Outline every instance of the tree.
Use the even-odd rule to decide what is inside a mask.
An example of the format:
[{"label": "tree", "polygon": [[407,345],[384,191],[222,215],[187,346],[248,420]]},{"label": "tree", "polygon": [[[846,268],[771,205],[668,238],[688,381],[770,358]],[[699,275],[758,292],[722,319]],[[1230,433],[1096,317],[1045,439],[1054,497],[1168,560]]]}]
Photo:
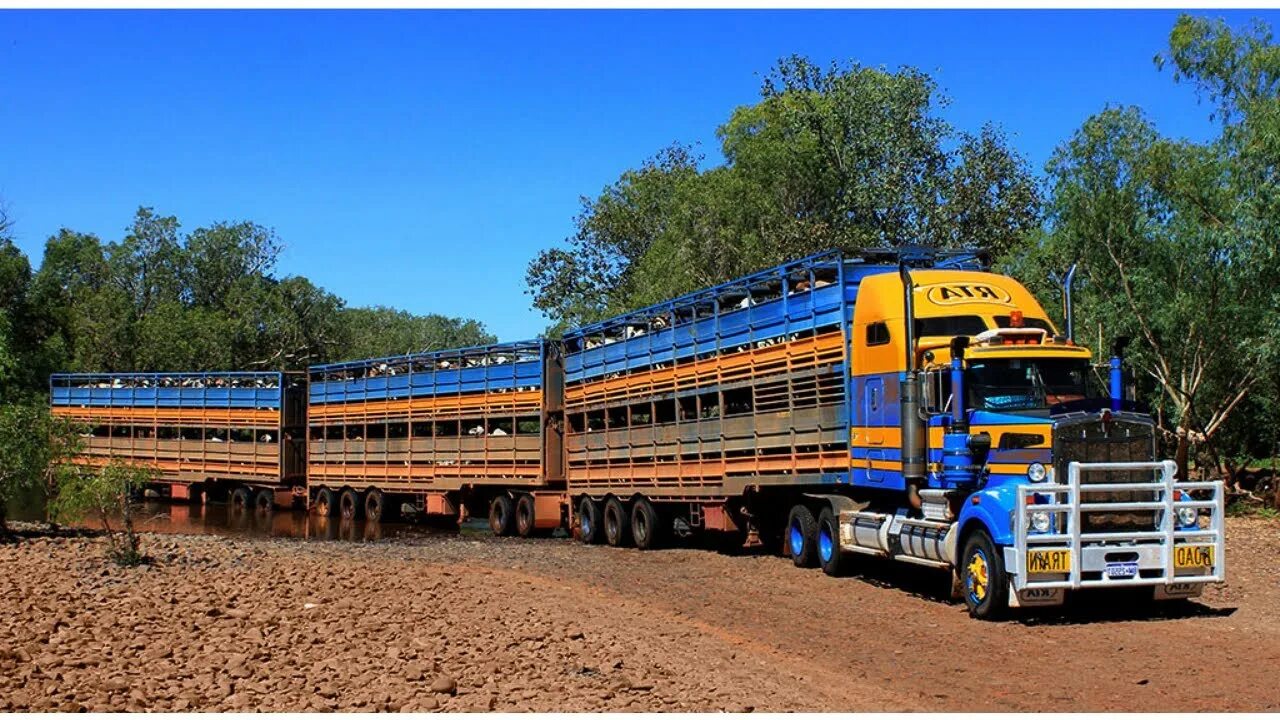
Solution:
[{"label": "tree", "polygon": [[738,108],[718,131],[725,163],[703,171],[702,159],[686,146],[675,144],[622,176],[595,198],[585,198],[567,248],[552,247],[538,254],[526,272],[535,306],[549,315],[559,328],[590,322],[788,260],[835,247],[848,250],[913,242],[948,248],[978,243],[1002,252],[1039,224],[1039,200],[1033,176],[993,125],[973,135],[956,132],[936,113],[946,102],[928,76],[910,67],[893,72],[853,64],[822,69],[799,56],[782,59],[763,83],[760,103]]},{"label": "tree", "polygon": [[1227,68],[1255,68],[1264,62],[1253,55],[1276,55],[1260,36],[1236,37],[1222,25],[1183,17],[1171,35],[1172,55],[1182,78],[1194,78],[1218,100],[1225,131],[1215,142],[1199,143],[1165,140],[1136,108],[1110,108],[1092,118],[1055,152],[1047,170],[1052,190],[1048,214],[1050,233],[1034,253],[1043,256],[1032,264],[1061,266],[1079,259],[1084,277],[1078,307],[1086,327],[1104,327],[1107,339],[1125,333],[1138,339],[1131,363],[1155,388],[1157,418],[1174,448],[1182,477],[1186,477],[1192,442],[1203,441],[1214,459],[1227,460],[1216,441],[1280,353],[1280,297],[1274,279],[1280,268],[1280,227],[1276,221],[1275,155],[1265,148],[1277,128],[1267,118],[1278,117],[1275,82],[1263,82],[1254,70],[1240,74]]},{"label": "tree", "polygon": [[[264,370],[298,370],[325,361],[402,353],[410,349],[486,342],[492,339],[475,320],[412,315],[384,308],[347,312],[341,299],[305,278],[273,276],[281,245],[273,230],[251,222],[218,222],[183,235],[178,219],[142,207],[120,242],[103,242],[97,237],[64,229],[47,241],[43,265],[29,285],[25,327],[39,327],[21,346],[30,348],[31,363],[17,362],[18,368],[35,367],[35,387],[40,388],[54,369],[86,372]],[[0,302],[10,285],[21,286],[23,265],[11,260],[0,237]]]},{"label": "tree", "polygon": [[133,523],[133,496],[153,480],[154,470],[144,466],[128,465],[113,461],[100,468],[77,466],[62,476],[57,495],[51,504],[53,516],[64,522],[75,522],[91,516],[100,522],[107,534],[108,544],[107,557],[121,566],[136,566],[147,561],[141,550],[141,543]]},{"label": "tree", "polygon": [[339,356],[343,358],[367,358],[490,344],[496,342],[496,337],[485,331],[483,325],[476,321],[433,315],[420,316],[387,307],[380,306],[369,308],[345,308],[340,313],[340,321],[347,337]]},{"label": "tree", "polygon": [[9,404],[0,406],[0,535],[9,534],[5,521],[7,504],[25,493],[47,488],[54,484],[55,476],[78,449],[78,440],[74,426],[50,414],[45,406]]}]

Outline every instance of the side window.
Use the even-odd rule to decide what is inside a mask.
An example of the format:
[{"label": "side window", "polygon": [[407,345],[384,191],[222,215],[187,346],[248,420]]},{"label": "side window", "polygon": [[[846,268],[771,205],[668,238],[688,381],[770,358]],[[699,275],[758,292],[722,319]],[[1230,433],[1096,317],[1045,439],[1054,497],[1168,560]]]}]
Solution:
[{"label": "side window", "polygon": [[866,342],[867,346],[875,346],[887,344],[890,340],[889,331],[886,323],[882,322],[877,322],[868,325],[866,329]]}]

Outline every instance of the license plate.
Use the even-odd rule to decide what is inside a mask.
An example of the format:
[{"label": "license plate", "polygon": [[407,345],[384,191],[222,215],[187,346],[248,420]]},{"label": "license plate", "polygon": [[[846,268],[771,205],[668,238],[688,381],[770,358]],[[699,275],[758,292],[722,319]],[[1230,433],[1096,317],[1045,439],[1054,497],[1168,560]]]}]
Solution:
[{"label": "license plate", "polygon": [[1138,575],[1138,563],[1107,563],[1105,572],[1108,578],[1130,578]]},{"label": "license plate", "polygon": [[1175,557],[1175,568],[1211,568],[1214,564],[1214,545],[1176,545],[1174,549]]},{"label": "license plate", "polygon": [[1029,550],[1027,554],[1027,568],[1029,573],[1066,573],[1071,571],[1071,551],[1064,549],[1050,549],[1048,550]]}]

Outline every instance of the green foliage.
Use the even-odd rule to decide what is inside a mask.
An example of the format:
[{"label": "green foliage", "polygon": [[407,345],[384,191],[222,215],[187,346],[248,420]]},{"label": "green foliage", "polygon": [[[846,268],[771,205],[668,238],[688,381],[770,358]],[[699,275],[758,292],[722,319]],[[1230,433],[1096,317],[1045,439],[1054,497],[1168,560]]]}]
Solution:
[{"label": "green foliage", "polygon": [[[1275,173],[1278,97],[1273,68],[1276,51],[1262,27],[1238,36],[1223,24],[1183,17],[1171,34],[1171,54],[1179,79],[1193,81],[1217,103],[1224,130],[1217,140],[1201,144],[1164,138],[1137,108],[1109,108],[1091,118],[1056,151],[1047,168],[1049,178],[1048,231],[1024,252],[1009,253],[1006,265],[1022,277],[1043,277],[1046,270],[1062,270],[1077,260],[1081,266],[1076,322],[1086,341],[1103,351],[1118,334],[1136,338],[1130,360],[1185,473],[1197,442],[1215,460],[1223,459],[1220,442],[1237,447],[1262,429],[1238,422],[1252,413],[1239,413],[1256,390],[1280,386],[1276,360],[1280,354],[1280,288],[1273,282],[1280,270],[1280,188]],[[1047,304],[1056,303],[1056,292],[1038,282]]]},{"label": "green foliage", "polygon": [[154,479],[154,471],[150,468],[113,462],[100,468],[75,467],[62,475],[56,496],[50,503],[51,514],[61,522],[76,522],[92,517],[101,523],[108,536],[108,557],[121,566],[135,566],[147,561],[140,548],[140,539],[134,528],[132,498]]},{"label": "green foliage", "polygon": [[[434,347],[491,338],[476,321],[412,315],[385,309],[346,309],[342,300],[302,277],[276,278],[273,273],[282,244],[271,230],[251,222],[218,223],[183,234],[178,220],[141,207],[121,241],[104,243],[97,237],[64,229],[48,240],[43,264],[25,292],[31,306],[40,308],[43,315],[27,342],[39,374],[22,382],[39,389],[51,371],[208,371],[234,369],[294,370],[325,361],[402,353],[407,348]],[[21,277],[21,267],[8,271],[4,246],[0,244],[0,298],[4,298],[7,276]],[[4,354],[0,352],[0,374],[4,369]]]},{"label": "green foliage", "polygon": [[718,132],[725,164],[702,170],[702,158],[682,144],[666,148],[584,203],[567,247],[544,250],[529,266],[527,276],[535,306],[547,313],[560,329],[658,301],[764,267],[830,248],[855,249],[912,242],[947,247],[981,244],[1003,252],[1039,223],[1039,200],[1034,179],[999,131],[990,125],[975,136],[955,132],[937,113],[946,103],[928,76],[909,67],[892,72],[855,65],[821,68],[798,56],[782,60],[763,83],[760,103],[736,109]]},{"label": "green foliage", "polygon": [[0,404],[0,534],[6,533],[5,519],[7,503],[26,491],[52,488],[56,483],[57,475],[78,448],[78,438],[74,426],[50,414],[47,408],[42,405]]},{"label": "green foliage", "polygon": [[417,316],[402,310],[379,306],[370,308],[346,308],[341,315],[347,334],[346,354],[352,357],[366,358],[489,344],[496,342],[496,338],[485,330],[479,322],[458,318],[448,318],[438,315]]}]

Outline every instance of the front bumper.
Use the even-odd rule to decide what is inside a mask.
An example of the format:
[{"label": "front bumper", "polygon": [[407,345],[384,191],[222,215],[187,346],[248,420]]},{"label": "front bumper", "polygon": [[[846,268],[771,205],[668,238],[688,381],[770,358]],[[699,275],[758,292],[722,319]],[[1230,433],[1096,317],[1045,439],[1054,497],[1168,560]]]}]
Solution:
[{"label": "front bumper", "polygon": [[[1015,601],[1032,602],[1061,596],[1062,591],[1089,588],[1155,586],[1157,597],[1185,597],[1198,595],[1204,584],[1225,580],[1225,549],[1223,529],[1224,493],[1223,482],[1175,482],[1176,466],[1173,462],[1069,463],[1067,481],[1019,486],[1013,519],[1015,543],[1005,549],[1005,566],[1009,571]],[[1084,532],[1081,517],[1088,513],[1108,513],[1135,511],[1155,512],[1155,528],[1113,532]],[[1089,472],[1151,471],[1154,481],[1141,483],[1081,483],[1081,476]],[[1095,498],[1098,493],[1136,491],[1152,499],[1139,502],[1111,502]],[[1175,510],[1188,507],[1200,511],[1198,526],[1179,530]],[[1037,533],[1030,530],[1030,516],[1037,511],[1051,514],[1050,533]],[[1177,499],[1178,492],[1213,491],[1208,500]],[[1047,556],[1040,551],[1050,551],[1055,563],[1036,562],[1033,568],[1029,554],[1035,552],[1039,561]]]}]

